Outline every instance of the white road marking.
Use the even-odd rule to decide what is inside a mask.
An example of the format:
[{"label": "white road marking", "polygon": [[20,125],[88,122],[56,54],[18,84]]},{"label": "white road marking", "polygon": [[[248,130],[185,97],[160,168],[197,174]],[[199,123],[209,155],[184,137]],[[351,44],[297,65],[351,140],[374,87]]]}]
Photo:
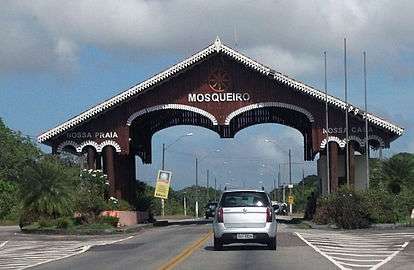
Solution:
[{"label": "white road marking", "polygon": [[328,233],[317,231],[310,233],[296,233],[297,236],[316,251],[333,263],[340,269],[367,268],[375,270],[388,262],[407,246],[410,240],[414,238],[414,233],[366,233],[363,235],[348,232]]},{"label": "white road marking", "polygon": [[28,268],[77,255],[78,255],[87,251],[92,247],[112,244],[127,240],[135,236],[128,236],[128,237],[110,241],[106,240],[76,241],[64,241],[60,240],[54,241],[17,241],[12,240],[8,242],[7,246],[0,251],[0,269],[11,269],[19,270]]},{"label": "white road marking", "polygon": [[0,244],[0,248],[4,247],[9,241],[9,240],[5,241],[4,242]]},{"label": "white road marking", "polygon": [[303,241],[310,246],[316,251],[321,254],[321,255],[325,257],[335,265],[341,269],[343,270],[347,269],[339,264],[329,256],[325,254],[321,251],[315,246],[309,242],[298,233],[296,231],[296,235]]}]

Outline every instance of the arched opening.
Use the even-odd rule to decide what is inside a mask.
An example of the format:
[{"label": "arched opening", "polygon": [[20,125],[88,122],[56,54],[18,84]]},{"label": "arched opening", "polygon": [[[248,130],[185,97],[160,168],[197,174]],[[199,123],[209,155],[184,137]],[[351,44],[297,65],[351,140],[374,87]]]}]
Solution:
[{"label": "arched opening", "polygon": [[305,160],[313,160],[316,153],[312,153],[312,120],[313,118],[310,114],[295,108],[292,108],[284,104],[284,106],[274,106],[254,107],[248,110],[242,110],[231,118],[229,118],[229,126],[230,138],[241,130],[254,125],[268,123],[274,123],[293,128],[302,134],[303,138],[303,155]]},{"label": "arched opening", "polygon": [[[291,149],[292,175],[292,182],[296,183],[302,180],[303,175],[316,174],[316,167],[315,162],[306,162],[303,158],[303,150],[304,140],[302,134],[294,128],[272,123],[267,123],[249,126],[239,131],[233,139],[221,139],[216,132],[200,127],[187,125],[172,126],[154,133],[152,139],[152,152],[153,162],[149,164],[143,164],[137,171],[139,180],[149,183],[154,184],[157,170],[161,168],[162,158],[162,144],[169,146],[165,152],[165,169],[174,171],[173,188],[180,189],[187,186],[195,185],[195,158],[199,158],[199,186],[207,186],[207,169],[209,170],[210,186],[214,185],[214,178],[217,179],[217,188],[223,187],[227,182],[234,186],[243,187],[259,188],[259,182],[262,181],[265,189],[269,191],[273,189],[274,185],[278,186],[277,179],[280,167],[280,174],[279,185],[289,184],[289,149]],[[176,139],[192,132],[192,136],[184,137],[175,143]],[[272,142],[265,141],[270,139]]]},{"label": "arched opening", "polygon": [[165,109],[161,110],[152,111],[140,115],[132,120],[130,126],[130,151],[135,154],[141,157],[144,163],[149,163],[152,161],[151,154],[151,139],[154,134],[159,131],[173,126],[184,125],[188,125],[202,127],[218,133],[219,128],[212,119],[197,112],[179,109]]}]

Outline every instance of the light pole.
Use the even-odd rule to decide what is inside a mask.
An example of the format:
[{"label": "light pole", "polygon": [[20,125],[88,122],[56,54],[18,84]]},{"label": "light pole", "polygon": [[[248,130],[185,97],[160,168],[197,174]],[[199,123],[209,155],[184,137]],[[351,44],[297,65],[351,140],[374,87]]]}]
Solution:
[{"label": "light pole", "polygon": [[179,137],[174,141],[171,143],[167,145],[164,142],[162,145],[162,170],[166,169],[165,168],[165,154],[166,150],[176,143],[180,140],[184,138],[185,137],[191,136],[194,134],[192,133],[188,133]]},{"label": "light pole", "polygon": [[[196,189],[196,197],[195,208],[196,218],[198,218],[199,214],[198,207],[199,209],[198,202],[198,168],[199,162],[200,162],[208,157],[211,153],[212,152],[210,152],[199,159],[196,154],[195,161],[195,171]],[[213,152],[220,152],[220,149],[217,149]]]},{"label": "light pole", "polygon": [[207,177],[206,175],[207,179],[207,187],[206,191],[207,195],[207,199],[209,202],[209,171],[207,168]]},{"label": "light pole", "polygon": [[[192,136],[194,134],[192,133],[188,133],[179,137],[174,141],[171,143],[167,145],[164,142],[162,145],[162,165],[161,167],[163,171],[165,168],[165,154],[166,150],[174,144],[176,143],[183,138],[188,136]],[[161,204],[162,216],[165,216],[165,200],[163,199],[161,199]]]},{"label": "light pole", "polygon": [[214,181],[214,201],[217,201],[217,180],[215,176]]},{"label": "light pole", "polygon": [[[291,150],[289,147],[288,153],[288,157],[289,173],[289,183],[291,186],[292,182],[292,167],[291,154]],[[279,146],[278,143],[277,143],[273,140],[265,139],[265,142],[271,143],[277,146]],[[278,176],[280,176],[280,163],[279,166],[279,172]],[[283,150],[281,151],[285,152],[287,151]],[[289,195],[291,195],[290,193]]]}]

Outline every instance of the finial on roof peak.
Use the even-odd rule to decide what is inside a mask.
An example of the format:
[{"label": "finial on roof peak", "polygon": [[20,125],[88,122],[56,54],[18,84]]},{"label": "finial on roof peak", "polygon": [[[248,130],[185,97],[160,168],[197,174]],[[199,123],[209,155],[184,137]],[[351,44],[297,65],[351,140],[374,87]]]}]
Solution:
[{"label": "finial on roof peak", "polygon": [[218,52],[220,51],[221,47],[222,44],[220,39],[219,36],[217,36],[214,43],[217,53]]}]

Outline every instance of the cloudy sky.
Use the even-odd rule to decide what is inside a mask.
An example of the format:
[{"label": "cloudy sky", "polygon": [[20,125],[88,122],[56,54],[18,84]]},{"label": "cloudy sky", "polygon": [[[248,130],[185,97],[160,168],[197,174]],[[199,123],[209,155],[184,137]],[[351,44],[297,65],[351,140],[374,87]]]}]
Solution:
[{"label": "cloudy sky", "polygon": [[[368,56],[368,74],[369,106],[371,111],[406,128],[404,136],[392,144],[388,154],[404,151],[414,152],[414,114],[412,110],[414,73],[414,1],[360,0],[309,1],[280,0],[266,1],[197,1],[171,0],[149,1],[127,0],[31,1],[3,0],[0,12],[0,116],[12,128],[33,136],[64,121],[70,117],[174,64],[208,45],[219,35],[223,42],[281,72],[319,88],[323,88],[323,50],[328,52],[329,86],[331,93],[343,98],[343,38],[347,37],[349,53],[349,97],[351,102],[361,106],[363,102],[362,73],[362,51],[366,49]],[[181,187],[194,183],[193,155],[206,156],[201,165],[201,183],[205,182],[205,171],[208,167],[221,185],[230,181],[236,185],[257,186],[257,181],[264,181],[269,188],[275,173],[274,164],[287,162],[286,153],[288,146],[292,148],[294,161],[302,162],[302,138],[296,130],[276,125],[259,125],[241,131],[234,140],[219,139],[216,134],[200,128],[178,127],[167,129],[156,134],[153,141],[154,157],[153,165],[139,165],[138,178],[152,182],[160,162],[161,143],[170,143],[183,134],[193,132],[193,136],[185,138],[167,150],[167,168],[174,170],[174,187]],[[304,167],[306,175],[315,172],[315,164],[295,164],[294,178],[299,179]],[[277,140],[278,145],[264,143],[265,138]],[[286,177],[287,171],[282,164],[282,177]]]}]

